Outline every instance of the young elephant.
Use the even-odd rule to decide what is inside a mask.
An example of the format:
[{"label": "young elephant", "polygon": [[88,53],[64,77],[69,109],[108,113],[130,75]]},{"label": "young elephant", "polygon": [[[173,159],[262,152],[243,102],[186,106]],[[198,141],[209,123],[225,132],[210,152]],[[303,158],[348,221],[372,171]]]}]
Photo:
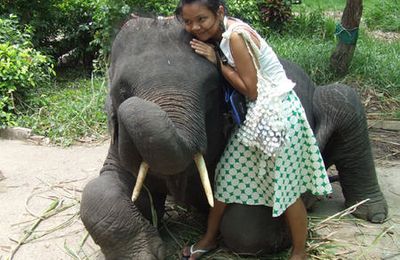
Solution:
[{"label": "young elephant", "polygon": [[[124,25],[114,41],[109,72],[110,89],[106,104],[110,132],[112,136],[109,152],[99,176],[87,184],[83,193],[81,205],[81,215],[83,223],[107,259],[164,259],[165,249],[156,229],[149,221],[151,215],[149,191],[159,219],[163,217],[166,194],[171,194],[178,200],[206,210],[213,197],[206,197],[204,191],[210,189],[206,179],[213,180],[215,166],[225,146],[224,108],[220,78],[215,67],[192,51],[189,44],[191,38],[174,19],[133,18]],[[286,61],[282,61],[289,77],[297,84],[295,89],[306,111],[308,119],[314,130],[327,166],[335,164],[339,171],[340,178],[347,204],[351,205],[366,198],[372,199],[354,214],[374,222],[382,222],[387,216],[387,206],[378,185],[370,149],[365,117],[361,104],[352,90],[346,86],[336,85],[315,88],[308,76],[296,65]],[[225,214],[221,228],[224,241],[236,252],[275,252],[288,246],[288,234],[281,219],[273,219],[268,207],[258,206],[230,205]],[[138,176],[139,171],[149,175],[143,180],[147,189],[133,195],[138,199],[133,203],[131,199],[134,184],[142,181]],[[239,223],[245,218],[250,225],[245,227]],[[204,170],[203,157],[207,166],[209,176]],[[204,189],[201,179],[206,181]],[[249,236],[249,229],[255,229]],[[206,174],[200,177],[199,171]]]}]

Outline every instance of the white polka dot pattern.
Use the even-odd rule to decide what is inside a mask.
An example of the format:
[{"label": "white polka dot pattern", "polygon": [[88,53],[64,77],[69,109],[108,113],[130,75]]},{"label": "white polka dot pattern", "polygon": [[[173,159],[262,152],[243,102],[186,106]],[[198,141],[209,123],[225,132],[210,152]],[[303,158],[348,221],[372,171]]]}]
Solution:
[{"label": "white polka dot pattern", "polygon": [[246,146],[240,141],[237,130],[233,134],[216,168],[215,187],[215,199],[228,203],[238,203],[252,205],[265,205],[273,208],[273,216],[279,216],[307,190],[316,195],[326,195],[332,191],[321,155],[312,131],[307,121],[301,104],[294,91],[290,91],[285,99],[283,110],[284,122],[289,134],[285,144],[274,157],[270,157],[258,148]]}]

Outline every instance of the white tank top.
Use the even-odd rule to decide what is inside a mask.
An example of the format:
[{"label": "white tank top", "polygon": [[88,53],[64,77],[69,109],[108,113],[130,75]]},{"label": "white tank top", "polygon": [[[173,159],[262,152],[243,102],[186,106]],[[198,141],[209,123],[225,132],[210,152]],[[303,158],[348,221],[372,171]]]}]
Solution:
[{"label": "white tank top", "polygon": [[[282,92],[287,92],[293,88],[295,84],[287,78],[286,74],[277,56],[273,50],[261,36],[247,24],[240,20],[235,18],[229,18],[235,21],[227,28],[228,18],[224,17],[224,23],[225,31],[222,35],[222,39],[220,43],[220,47],[224,54],[227,58],[229,65],[235,68],[236,66],[231,53],[230,44],[230,37],[233,32],[237,32],[250,40],[250,43],[256,55],[255,59],[259,66],[260,73],[274,84],[280,86]],[[259,48],[254,41],[255,37],[259,42]]]}]

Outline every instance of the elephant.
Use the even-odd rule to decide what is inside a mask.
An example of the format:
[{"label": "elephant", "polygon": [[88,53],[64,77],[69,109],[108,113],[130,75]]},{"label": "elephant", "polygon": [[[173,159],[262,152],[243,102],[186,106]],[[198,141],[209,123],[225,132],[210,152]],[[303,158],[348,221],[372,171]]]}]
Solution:
[{"label": "elephant", "polygon": [[[113,43],[108,73],[109,89],[105,105],[108,118],[108,125],[111,138],[109,150],[99,176],[89,182],[84,188],[81,201],[81,219],[93,239],[100,247],[106,259],[164,259],[166,249],[153,222],[162,220],[166,198],[169,194],[178,202],[193,206],[206,213],[211,203],[209,181],[213,180],[215,168],[226,144],[230,129],[226,115],[226,105],[223,100],[222,79],[215,66],[192,51],[189,42],[192,38],[175,18],[147,18],[134,16],[122,26]],[[288,77],[296,83],[295,91],[299,97],[306,112],[307,118],[314,132],[326,166],[336,165],[347,207],[367,198],[371,199],[352,213],[357,217],[377,223],[384,222],[388,213],[387,204],[378,184],[369,139],[365,115],[362,104],[354,90],[342,83],[316,87],[308,75],[297,64],[281,59]],[[290,246],[290,235],[282,217],[272,218],[271,208],[264,206],[253,206],[232,204],[227,207],[220,229],[222,238],[227,247],[238,253],[275,253]],[[145,188],[140,193],[139,183],[143,183]],[[156,215],[151,211],[150,202],[154,206]],[[142,178],[143,172],[147,172],[147,178]],[[247,225],[241,225],[245,218]]]}]

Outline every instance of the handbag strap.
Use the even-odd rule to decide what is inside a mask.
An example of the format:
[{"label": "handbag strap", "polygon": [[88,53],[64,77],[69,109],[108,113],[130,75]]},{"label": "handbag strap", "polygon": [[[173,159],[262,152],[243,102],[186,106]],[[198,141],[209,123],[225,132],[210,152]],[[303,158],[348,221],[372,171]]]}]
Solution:
[{"label": "handbag strap", "polygon": [[230,94],[232,93],[234,89],[233,88],[224,77],[222,73],[221,64],[222,60],[226,58],[224,54],[220,48],[219,45],[215,45],[214,51],[215,49],[216,60],[217,64],[216,65],[217,69],[221,76],[221,84],[224,92],[225,102],[228,103]]}]

